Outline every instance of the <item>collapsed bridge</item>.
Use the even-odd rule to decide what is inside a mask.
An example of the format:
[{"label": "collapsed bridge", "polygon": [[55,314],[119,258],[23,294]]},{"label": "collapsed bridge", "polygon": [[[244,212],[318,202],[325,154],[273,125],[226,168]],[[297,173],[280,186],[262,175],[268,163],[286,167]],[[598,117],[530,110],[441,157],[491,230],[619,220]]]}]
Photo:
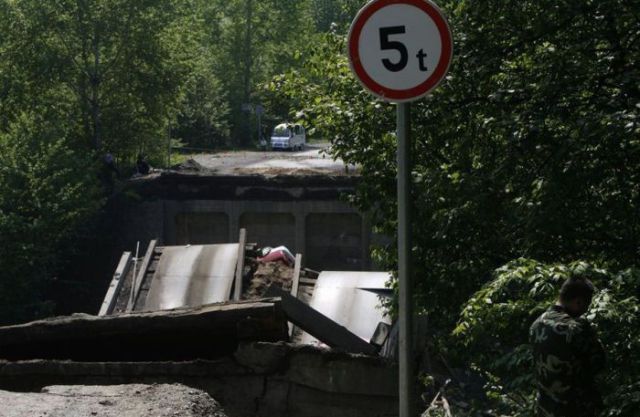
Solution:
[{"label": "collapsed bridge", "polygon": [[[212,166],[201,159],[175,170],[159,171],[129,181],[125,195],[136,195],[135,200],[120,199],[114,206],[113,229],[118,238],[113,246],[121,251],[96,315],[79,314],[0,328],[0,389],[32,393],[53,385],[76,386],[109,386],[123,384],[181,384],[202,390],[220,403],[229,417],[242,416],[392,416],[397,414],[397,365],[394,360],[398,334],[381,306],[389,293],[384,284],[391,278],[387,272],[370,272],[369,247],[374,240],[367,218],[342,201],[344,193],[351,193],[359,178],[351,168],[316,160],[314,170],[273,170],[271,160],[257,164],[245,159],[230,167]],[[284,245],[267,254],[253,241],[272,246]],[[273,258],[272,252],[294,252]],[[51,393],[75,389],[51,388]],[[224,165],[229,160],[221,157],[217,163]],[[141,251],[131,250],[141,243]]]},{"label": "collapsed bridge", "polygon": [[256,245],[244,242],[246,232],[242,230],[237,244],[158,246],[156,241],[150,241],[144,255],[137,259],[127,252],[122,255],[98,315],[77,315],[0,328],[0,389],[34,391],[49,385],[104,385],[142,383],[180,383],[203,390],[220,402],[229,416],[259,416],[394,415],[397,405],[397,368],[388,357],[394,353],[393,329],[380,306],[380,296],[388,292],[384,286],[390,274],[377,272],[325,271],[319,273],[302,267],[302,256],[298,254],[291,265],[284,261],[260,262]]}]

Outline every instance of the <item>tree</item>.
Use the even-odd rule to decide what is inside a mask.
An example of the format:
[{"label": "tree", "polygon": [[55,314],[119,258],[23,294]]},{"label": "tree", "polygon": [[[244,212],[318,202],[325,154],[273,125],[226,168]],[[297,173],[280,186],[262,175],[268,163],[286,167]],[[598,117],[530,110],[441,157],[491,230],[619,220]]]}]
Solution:
[{"label": "tree", "polygon": [[224,146],[229,135],[229,108],[226,94],[221,83],[210,70],[211,66],[205,59],[197,63],[194,71],[190,76],[185,87],[184,99],[180,107],[175,126],[172,130],[172,136],[176,137],[193,147],[208,149]]},{"label": "tree", "polygon": [[54,307],[49,296],[50,284],[68,260],[102,205],[104,192],[100,187],[98,171],[102,163],[101,153],[109,150],[124,160],[143,150],[151,154],[165,151],[169,123],[176,115],[196,53],[188,35],[181,30],[187,16],[188,3],[169,0],[147,0],[132,2],[97,0],[58,0],[44,3],[31,0],[0,0],[0,161],[0,322],[5,323],[39,318],[52,313]]},{"label": "tree", "polygon": [[95,180],[97,176],[90,154],[69,146],[70,129],[62,124],[50,123],[55,118],[50,109],[41,108],[41,112],[34,114],[22,113],[0,136],[0,323],[4,324],[29,320],[51,314],[54,307],[47,299],[46,290],[63,259],[73,245],[74,239],[82,233],[82,227],[101,205],[100,191]]},{"label": "tree", "polygon": [[179,31],[182,10],[174,0],[145,0],[136,2],[96,0],[61,0],[44,3],[31,0],[4,1],[2,7],[8,19],[2,27],[4,54],[10,58],[1,64],[20,77],[8,83],[13,86],[7,92],[13,96],[2,109],[9,119],[45,95],[58,106],[66,106],[69,123],[73,124],[78,145],[95,150],[110,150],[124,156],[132,155],[144,148],[151,152],[158,144],[158,138],[166,137],[168,121],[173,117],[188,68],[180,57]]},{"label": "tree", "polygon": [[256,104],[259,85],[274,75],[296,64],[300,59],[298,51],[308,40],[308,25],[310,20],[309,1],[270,1],[256,2],[252,0],[226,1],[217,15],[221,20],[219,37],[214,45],[217,51],[217,64],[214,72],[222,82],[229,98],[230,118],[233,139],[236,144],[245,146],[251,143],[252,134],[250,113],[242,108],[244,104]]},{"label": "tree", "polygon": [[224,18],[222,2],[214,2],[194,0],[191,7],[179,24],[183,27],[189,27],[188,31],[177,31],[181,37],[175,41],[181,54],[181,60],[188,65],[189,73],[182,81],[184,85],[182,91],[176,119],[172,126],[172,136],[192,147],[212,149],[217,146],[224,146],[230,136],[229,115],[229,93],[215,71],[221,56],[219,45],[221,34],[221,26]]},{"label": "tree", "polygon": [[538,315],[555,302],[560,286],[569,276],[578,272],[589,275],[598,289],[590,310],[587,315],[602,339],[607,353],[607,369],[603,373],[599,386],[605,396],[606,416],[636,416],[640,410],[640,387],[637,382],[640,346],[639,316],[640,306],[640,270],[632,268],[614,272],[583,262],[576,262],[569,264],[544,264],[528,259],[518,259],[503,266],[496,270],[492,281],[472,296],[465,306],[455,332],[456,337],[471,360],[474,368],[485,374],[490,382],[490,389],[493,406],[510,415],[521,416],[533,416],[530,411],[534,392],[531,348],[528,342],[528,327]]},{"label": "tree", "polygon": [[358,0],[311,0],[311,6],[317,32],[324,33],[329,31],[334,27],[344,27],[352,21],[357,11],[365,3]]},{"label": "tree", "polygon": [[[428,313],[435,347],[443,354],[454,350],[450,336],[464,305],[479,307],[483,299],[473,295],[491,280],[494,269],[523,257],[551,264],[583,260],[605,266],[613,271],[625,270],[636,264],[640,238],[640,131],[638,123],[640,96],[638,88],[640,50],[638,20],[639,1],[598,1],[479,2],[441,1],[454,32],[454,61],[447,79],[431,96],[413,104],[413,260],[416,274],[415,299],[420,310]],[[332,155],[359,166],[363,178],[351,202],[370,215],[376,232],[396,237],[396,151],[394,106],[376,100],[360,88],[348,67],[344,32],[338,31],[322,37],[305,51],[305,67],[275,78],[265,86],[276,102],[292,104],[290,114],[296,114],[332,141]],[[503,310],[488,305],[482,310],[505,316],[486,317],[487,326],[500,326],[494,335],[507,341],[499,351],[481,348],[460,351],[457,359],[484,365],[484,372],[498,376],[507,390],[519,395],[526,380],[513,379],[492,366],[509,364],[511,375],[520,375],[527,358],[522,343],[522,329],[528,327],[529,307],[549,301],[545,297],[528,302],[525,290],[501,297]],[[609,397],[609,415],[637,415],[637,385],[622,363],[630,358],[627,350],[616,350],[614,370],[620,374],[609,381],[609,389],[625,383]],[[603,337],[618,347],[637,337],[637,332],[621,322],[638,308],[638,299],[625,299],[634,292],[623,292],[607,306],[618,313],[616,331],[628,332],[629,341],[609,332]],[[387,247],[374,247],[373,254],[380,269],[396,270],[395,242]],[[481,317],[469,331],[485,335]],[[523,275],[522,282],[538,282],[534,276]],[[613,397],[625,403],[616,409]]]},{"label": "tree", "polygon": [[[416,267],[416,301],[431,314],[433,327],[447,334],[467,298],[491,277],[491,271],[510,260],[524,256],[546,261],[603,260],[620,266],[636,263],[640,232],[640,148],[638,118],[640,95],[636,84],[639,55],[637,21],[638,2],[500,2],[442,1],[454,32],[455,59],[446,80],[431,96],[413,105],[414,141],[413,195],[415,240],[412,254]],[[269,85],[293,104],[292,114],[300,114],[332,140],[333,155],[360,166],[364,178],[352,200],[361,210],[370,211],[376,230],[393,237],[396,233],[395,176],[395,124],[393,106],[379,102],[361,89],[349,71],[343,33],[324,35],[322,44],[309,47],[303,70],[289,72]],[[381,268],[396,269],[394,245],[373,251]]]}]

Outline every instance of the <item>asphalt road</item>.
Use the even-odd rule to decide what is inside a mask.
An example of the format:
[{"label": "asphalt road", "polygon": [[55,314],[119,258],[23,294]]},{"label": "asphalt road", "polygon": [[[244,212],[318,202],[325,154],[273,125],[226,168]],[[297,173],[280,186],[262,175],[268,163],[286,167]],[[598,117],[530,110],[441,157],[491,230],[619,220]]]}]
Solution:
[{"label": "asphalt road", "polygon": [[306,146],[303,151],[248,151],[226,152],[214,154],[204,154],[193,156],[194,160],[205,168],[213,170],[218,174],[223,175],[331,175],[337,176],[357,175],[357,170],[353,165],[347,166],[340,160],[334,160],[326,153],[329,143],[315,143]]}]

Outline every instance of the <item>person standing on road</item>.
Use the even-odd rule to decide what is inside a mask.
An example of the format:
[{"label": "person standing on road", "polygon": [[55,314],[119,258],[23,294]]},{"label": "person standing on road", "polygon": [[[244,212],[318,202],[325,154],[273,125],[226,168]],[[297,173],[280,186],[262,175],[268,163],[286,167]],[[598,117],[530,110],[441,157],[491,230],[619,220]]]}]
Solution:
[{"label": "person standing on road", "polygon": [[120,173],[116,165],[114,156],[108,151],[103,155],[101,167],[99,172],[99,176],[107,195],[110,195],[114,193],[115,186],[116,180],[118,180],[120,176]]},{"label": "person standing on road", "polygon": [[139,153],[136,162],[136,169],[137,173],[141,175],[145,175],[149,174],[151,168],[148,162],[147,161],[146,157],[143,153]]},{"label": "person standing on road", "polygon": [[536,319],[530,329],[530,341],[533,347],[535,374],[538,391],[536,408],[538,417],[594,417],[602,406],[602,400],[595,383],[594,376],[602,370],[605,358],[604,350],[595,332],[588,321],[581,317],[589,309],[595,289],[592,283],[585,276],[575,275],[566,280],[561,289],[558,302]]}]

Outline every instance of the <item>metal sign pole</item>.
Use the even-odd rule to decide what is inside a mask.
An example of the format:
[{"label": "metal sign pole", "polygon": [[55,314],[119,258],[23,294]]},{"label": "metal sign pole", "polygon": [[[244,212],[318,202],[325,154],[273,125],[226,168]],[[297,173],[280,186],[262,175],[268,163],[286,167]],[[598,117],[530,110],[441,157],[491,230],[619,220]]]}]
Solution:
[{"label": "metal sign pole", "polygon": [[411,252],[411,173],[410,102],[425,96],[436,87],[445,77],[452,59],[453,45],[451,31],[444,15],[431,0],[371,0],[359,11],[352,24],[348,36],[348,51],[351,68],[359,82],[374,95],[387,102],[397,102],[398,176],[398,284],[399,308],[399,417],[416,417],[415,386],[416,379],[413,350],[413,314]]},{"label": "metal sign pole", "polygon": [[398,270],[399,304],[399,393],[400,417],[414,417],[414,389],[413,326],[412,274],[411,261],[411,229],[410,225],[411,181],[412,164],[411,166],[410,103],[397,103],[398,172],[397,176],[398,186]]}]

